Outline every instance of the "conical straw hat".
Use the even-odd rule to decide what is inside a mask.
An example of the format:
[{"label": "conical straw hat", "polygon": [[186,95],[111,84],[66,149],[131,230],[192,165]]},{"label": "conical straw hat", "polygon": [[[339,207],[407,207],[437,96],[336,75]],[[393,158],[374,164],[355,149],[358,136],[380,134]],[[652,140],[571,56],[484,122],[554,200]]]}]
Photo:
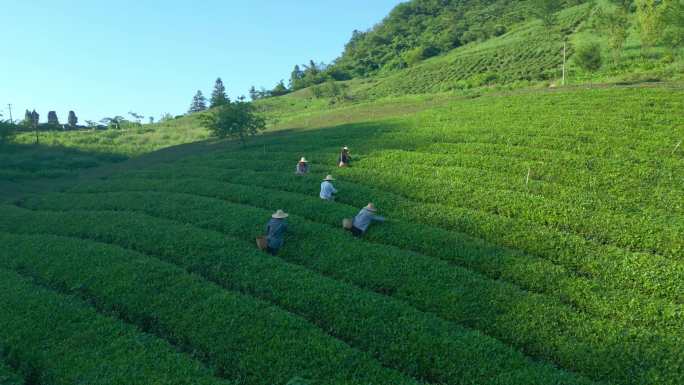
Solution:
[{"label": "conical straw hat", "polygon": [[272,215],[272,218],[279,219],[283,219],[288,217],[290,215],[286,213],[283,210],[279,209]]},{"label": "conical straw hat", "polygon": [[327,175],[325,179],[323,180],[326,181],[332,181],[336,180],[331,176],[333,175]]}]

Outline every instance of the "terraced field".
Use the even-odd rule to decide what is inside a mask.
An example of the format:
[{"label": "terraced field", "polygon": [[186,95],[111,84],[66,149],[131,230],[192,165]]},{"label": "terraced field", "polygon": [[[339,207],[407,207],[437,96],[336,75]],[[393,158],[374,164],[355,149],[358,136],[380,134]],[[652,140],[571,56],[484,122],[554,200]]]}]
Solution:
[{"label": "terraced field", "polygon": [[[684,152],[679,144],[684,136],[682,87],[675,85],[649,88],[582,89],[459,100],[410,116],[260,137],[241,149],[231,144],[159,165],[132,169],[57,192],[32,195],[0,207],[0,306],[17,311],[0,312],[0,378],[22,376],[27,383],[95,383],[386,384],[679,384],[684,374],[684,261],[684,179]],[[280,207],[291,213],[290,230],[280,254],[276,258],[259,252],[253,244],[272,212]],[[371,199],[390,220],[372,228],[364,239],[356,239],[340,228],[341,219],[353,215]],[[329,172],[337,176],[338,200],[326,203],[318,198],[319,180]],[[336,150],[343,145],[350,145],[355,160],[349,169],[335,168]],[[303,155],[313,163],[311,176],[293,176],[294,163]]]}]

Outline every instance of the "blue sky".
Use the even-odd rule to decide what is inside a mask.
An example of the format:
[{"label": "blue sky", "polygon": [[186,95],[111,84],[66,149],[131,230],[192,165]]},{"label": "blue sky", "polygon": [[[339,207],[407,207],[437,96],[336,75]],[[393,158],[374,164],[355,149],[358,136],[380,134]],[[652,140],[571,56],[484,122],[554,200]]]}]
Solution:
[{"label": "blue sky", "polygon": [[365,30],[381,20],[401,0],[291,0],[125,1],[3,0],[0,21],[0,111],[8,119],[7,103],[12,103],[14,119],[23,118],[24,109],[36,109],[45,121],[49,110],[56,110],[61,121],[65,121],[69,110],[75,110],[81,122],[117,115],[127,116],[130,111],[157,118],[163,113],[180,114],[186,111],[197,88],[209,95],[216,77],[221,76],[231,97],[246,95],[250,85],[271,87],[281,79],[287,79],[294,64],[315,60],[329,62],[339,55],[354,29]]}]

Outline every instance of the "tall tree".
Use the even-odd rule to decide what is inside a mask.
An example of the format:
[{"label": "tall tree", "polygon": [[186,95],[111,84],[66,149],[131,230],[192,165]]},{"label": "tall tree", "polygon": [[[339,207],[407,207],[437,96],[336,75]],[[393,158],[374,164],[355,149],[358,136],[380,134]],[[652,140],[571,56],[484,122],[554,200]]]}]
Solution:
[{"label": "tall tree", "polygon": [[31,113],[31,127],[34,129],[36,141],[34,142],[39,145],[39,134],[38,130],[39,120],[39,115],[34,109]]},{"label": "tall tree", "polygon": [[207,109],[206,103],[206,99],[201,91],[202,90],[198,90],[194,96],[189,110],[189,113],[194,113],[203,111]]},{"label": "tall tree", "polygon": [[665,45],[674,51],[678,48],[684,46],[684,0],[665,0],[663,6],[661,13],[661,19],[664,27],[662,35],[662,40]]},{"label": "tall tree", "polygon": [[225,87],[220,77],[217,78],[211,98],[210,105],[212,108],[228,104],[229,100],[227,96]]},{"label": "tall tree", "polygon": [[642,47],[643,49],[647,49],[653,46],[659,39],[661,31],[660,25],[661,19],[659,14],[661,2],[660,0],[636,0],[636,13],[641,37]]},{"label": "tall tree", "polygon": [[59,125],[59,121],[57,115],[55,111],[50,111],[49,110],[47,120],[48,120],[47,124],[53,126],[57,126]]},{"label": "tall tree", "polygon": [[304,76],[304,71],[302,71],[299,65],[295,65],[295,66],[291,74],[290,79],[289,85],[292,90],[297,90],[306,87],[303,82]]},{"label": "tall tree", "polygon": [[27,109],[26,108],[25,115],[23,122],[23,126],[24,125],[27,127],[31,127],[32,125],[32,116],[31,111],[30,111]]},{"label": "tall tree", "polygon": [[581,45],[577,48],[574,59],[576,64],[585,71],[592,74],[601,68],[603,63],[600,44],[594,42],[590,42]]},{"label": "tall tree", "polygon": [[253,101],[260,99],[260,95],[258,90],[253,86],[251,86],[248,92],[249,92],[250,98]]},{"label": "tall tree", "polygon": [[69,111],[68,116],[68,124],[71,128],[75,128],[78,122],[78,119],[74,111]]}]

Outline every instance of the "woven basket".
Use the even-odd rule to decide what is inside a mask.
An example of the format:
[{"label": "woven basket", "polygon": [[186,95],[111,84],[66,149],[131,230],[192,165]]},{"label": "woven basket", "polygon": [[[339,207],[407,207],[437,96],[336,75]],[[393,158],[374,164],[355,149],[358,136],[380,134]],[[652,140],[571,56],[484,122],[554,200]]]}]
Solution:
[{"label": "woven basket", "polygon": [[351,229],[353,224],[351,219],[347,218],[345,218],[344,220],[343,218],[342,224],[343,228],[349,230]]},{"label": "woven basket", "polygon": [[257,247],[261,250],[265,250],[267,247],[267,242],[266,237],[257,237],[256,240]]}]

